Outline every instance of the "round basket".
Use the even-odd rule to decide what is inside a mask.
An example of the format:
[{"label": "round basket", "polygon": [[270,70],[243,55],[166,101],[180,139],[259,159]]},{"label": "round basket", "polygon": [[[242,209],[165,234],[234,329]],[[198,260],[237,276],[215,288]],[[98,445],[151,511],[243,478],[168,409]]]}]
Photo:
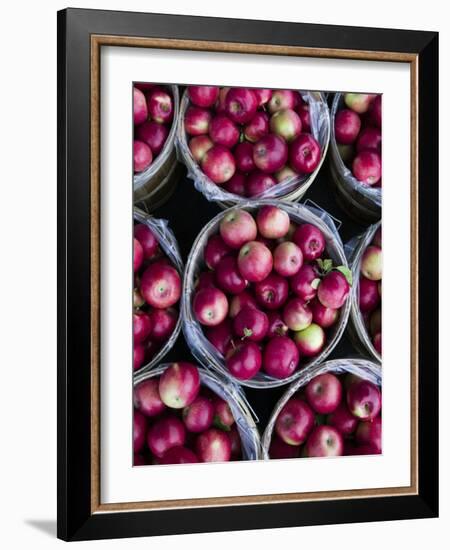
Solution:
[{"label": "round basket", "polygon": [[179,91],[177,86],[171,84],[170,88],[174,103],[174,113],[172,125],[169,134],[162,150],[151,165],[144,172],[136,173],[133,178],[134,196],[134,203],[143,207],[146,211],[150,212],[154,210],[166,201],[172,194],[178,181],[180,172],[176,156],[175,143],[179,118]]},{"label": "round basket", "polygon": [[[226,380],[221,379],[218,375],[206,369],[199,367],[199,371],[201,383],[227,402],[233,415],[241,439],[241,443],[243,460],[257,460],[262,458],[262,452],[260,438],[258,430],[243,393],[240,388]],[[162,364],[149,372],[135,373],[133,380],[134,388],[145,380],[159,376],[171,365],[169,364]]]},{"label": "round basket", "polygon": [[[182,277],[184,268],[179,249],[176,239],[166,220],[159,219],[149,215],[138,208],[134,206],[134,221],[140,223],[147,225],[152,231],[156,237],[161,248]],[[137,374],[148,371],[158,364],[173,346],[180,333],[182,323],[181,316],[181,299],[178,305],[179,311],[178,319],[174,330],[169,339],[165,342],[161,348],[149,362],[143,365],[138,369],[133,372]]]},{"label": "round basket", "polygon": [[182,302],[183,332],[192,352],[199,362],[205,366],[214,369],[224,376],[241,385],[256,388],[268,388],[281,386],[289,383],[298,378],[303,371],[307,371],[316,364],[325,360],[339,341],[345,329],[350,311],[350,299],[347,300],[341,309],[339,318],[335,325],[328,330],[328,341],[321,353],[305,362],[301,367],[288,378],[282,379],[271,377],[261,371],[253,378],[249,380],[239,380],[230,374],[225,364],[223,355],[209,342],[194,315],[192,305],[196,277],[205,267],[203,259],[204,250],[209,237],[218,233],[221,221],[225,215],[235,210],[244,209],[250,212],[254,212],[263,205],[274,205],[287,212],[292,220],[297,223],[311,223],[318,227],[324,234],[326,241],[326,249],[328,257],[332,259],[334,264],[348,266],[340,238],[331,219],[324,213],[321,218],[312,208],[297,204],[290,204],[277,201],[261,200],[233,207],[220,213],[205,226],[197,237],[193,245],[186,265],[183,285]]},{"label": "round basket", "polygon": [[262,449],[264,460],[270,459],[269,454],[269,450],[275,423],[280,411],[291,397],[316,376],[330,372],[338,374],[349,373],[370,381],[380,387],[382,381],[380,366],[367,360],[361,359],[337,359],[318,364],[315,367],[303,372],[301,376],[293,383],[281,397],[275,406],[265,430],[262,439]]},{"label": "round basket", "polygon": [[208,200],[216,202],[224,209],[237,204],[264,199],[280,199],[290,202],[295,202],[305,194],[317,176],[326,156],[330,137],[330,123],[329,110],[326,102],[320,92],[302,92],[302,99],[310,105],[311,132],[315,139],[319,142],[321,150],[321,160],[313,173],[307,176],[299,176],[291,177],[280,183],[256,197],[250,199],[228,192],[211,181],[203,172],[193,157],[188,146],[184,124],[184,117],[189,104],[188,92],[185,92],[181,101],[180,110],[180,119],[178,125],[176,144],[180,159],[186,166],[189,178],[193,180],[196,189],[205,195]]},{"label": "round basket", "polygon": [[351,311],[349,325],[349,334],[355,347],[363,355],[368,355],[372,358],[381,363],[382,357],[374,347],[366,327],[359,305],[359,280],[361,260],[364,252],[373,239],[376,232],[381,225],[380,222],[369,227],[365,233],[358,239],[350,260],[352,271],[354,275],[354,282],[352,287],[351,302]]},{"label": "round basket", "polygon": [[343,106],[343,94],[336,93],[332,102],[331,115],[330,160],[330,169],[332,176],[332,182],[338,202],[342,209],[353,219],[363,224],[373,223],[379,220],[381,216],[382,198],[382,192],[381,188],[374,188],[365,185],[357,180],[343,162],[338,149],[335,136],[335,118],[337,111]]}]

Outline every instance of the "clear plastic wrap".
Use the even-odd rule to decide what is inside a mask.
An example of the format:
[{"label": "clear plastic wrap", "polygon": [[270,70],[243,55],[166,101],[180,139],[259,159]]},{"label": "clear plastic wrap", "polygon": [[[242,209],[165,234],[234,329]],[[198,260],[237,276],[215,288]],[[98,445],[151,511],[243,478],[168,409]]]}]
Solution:
[{"label": "clear plastic wrap", "polygon": [[[228,380],[223,379],[209,370],[199,367],[201,384],[206,386],[217,395],[226,401],[229,405],[234,418],[241,438],[242,454],[244,460],[259,460],[262,456],[262,452],[259,432],[256,426],[254,418],[245,397],[243,392],[239,387]],[[140,371],[134,375],[133,384],[135,386],[147,379],[160,376],[170,364],[161,364],[157,368],[144,372]]]},{"label": "clear plastic wrap", "polygon": [[[140,223],[147,225],[155,235],[161,248],[182,277],[183,277],[184,267],[182,260],[180,251],[174,234],[170,228],[167,220],[159,219],[147,214],[138,208],[134,206],[134,221]],[[181,299],[178,305],[179,310],[178,319],[174,330],[170,337],[152,359],[134,372],[139,373],[148,371],[158,364],[172,347],[181,331],[182,320],[181,309]]]},{"label": "clear plastic wrap", "polygon": [[184,116],[189,103],[186,91],[181,101],[180,110],[180,119],[178,125],[176,144],[179,160],[186,165],[189,177],[194,181],[195,188],[199,191],[210,201],[217,202],[226,206],[264,199],[281,199],[291,201],[297,200],[304,195],[316,177],[325,159],[330,138],[330,119],[328,107],[320,92],[301,92],[303,100],[308,103],[310,108],[311,132],[315,139],[319,142],[321,150],[321,160],[315,171],[311,175],[291,177],[251,199],[228,192],[214,183],[205,175],[192,156],[188,146],[184,124]]},{"label": "clear plastic wrap", "polygon": [[370,361],[363,359],[357,359],[345,358],[327,361],[321,364],[316,365],[307,371],[303,371],[300,377],[289,387],[276,404],[269,420],[262,438],[262,442],[263,456],[265,460],[269,460],[269,450],[272,438],[273,431],[276,420],[281,410],[289,399],[312,379],[317,376],[329,372],[338,374],[349,373],[370,381],[378,386],[381,386],[382,378],[380,366]]},{"label": "clear plastic wrap", "polygon": [[332,259],[334,264],[347,266],[347,262],[340,237],[332,220],[325,211],[295,203],[291,204],[272,200],[262,200],[258,201],[249,201],[233,207],[219,214],[204,227],[193,244],[186,266],[183,284],[182,303],[183,332],[193,354],[202,365],[217,371],[222,375],[241,385],[256,388],[264,388],[275,387],[287,384],[299,377],[303,371],[324,360],[331,352],[341,337],[345,329],[350,311],[350,299],[347,300],[341,309],[339,319],[335,325],[329,329],[327,344],[320,354],[303,363],[301,367],[289,377],[284,379],[273,378],[261,371],[252,379],[244,381],[238,380],[231,375],[225,365],[223,356],[207,339],[193,312],[192,303],[195,290],[196,277],[205,266],[203,259],[203,252],[209,237],[219,231],[219,226],[223,217],[233,210],[243,209],[253,212],[264,205],[275,205],[287,212],[292,220],[297,223],[310,223],[316,225],[324,233],[328,257]]},{"label": "clear plastic wrap", "polygon": [[381,363],[382,357],[374,347],[366,327],[359,305],[359,282],[360,268],[362,256],[366,248],[372,241],[378,228],[381,227],[381,221],[376,224],[372,225],[361,235],[354,238],[345,245],[344,249],[353,273],[354,278],[351,296],[351,308],[349,328],[350,335],[354,344],[363,355],[367,355],[367,353],[377,361]]},{"label": "clear plastic wrap", "polygon": [[331,169],[334,181],[337,187],[338,194],[345,202],[346,210],[354,217],[356,211],[360,217],[371,221],[375,221],[381,217],[382,195],[382,189],[369,186],[362,183],[355,178],[352,173],[345,165],[340,155],[335,137],[335,131],[334,126],[336,113],[342,107],[343,101],[343,94],[337,92],[334,96],[331,109],[331,126],[330,149]]}]

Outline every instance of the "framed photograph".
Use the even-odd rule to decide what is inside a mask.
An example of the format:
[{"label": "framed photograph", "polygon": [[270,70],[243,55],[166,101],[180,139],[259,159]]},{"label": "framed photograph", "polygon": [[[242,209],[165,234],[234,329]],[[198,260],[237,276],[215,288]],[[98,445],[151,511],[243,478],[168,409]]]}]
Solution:
[{"label": "framed photograph", "polygon": [[58,536],[64,541],[434,517],[438,515],[438,207],[438,34],[427,32],[71,9],[58,12]]}]

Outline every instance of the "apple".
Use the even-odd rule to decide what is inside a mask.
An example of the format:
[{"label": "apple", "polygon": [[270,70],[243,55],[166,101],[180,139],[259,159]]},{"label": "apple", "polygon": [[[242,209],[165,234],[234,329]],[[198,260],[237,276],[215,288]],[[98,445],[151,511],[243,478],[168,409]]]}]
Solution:
[{"label": "apple", "polygon": [[228,348],[232,339],[232,324],[230,318],[226,318],[220,324],[211,327],[207,327],[205,334],[207,338],[216,349],[224,356]]},{"label": "apple", "polygon": [[143,224],[136,224],[134,227],[134,236],[140,243],[142,247],[144,255],[144,258],[148,260],[153,258],[157,254],[159,245],[158,241],[155,235],[151,229],[147,225]]},{"label": "apple", "polygon": [[219,234],[215,234],[209,238],[204,250],[204,260],[206,264],[209,269],[215,269],[223,257],[231,253],[231,248],[227,245]]},{"label": "apple", "polygon": [[240,196],[246,196],[246,179],[245,175],[241,174],[242,173],[235,172],[235,174],[226,182],[221,186],[230,193]]},{"label": "apple", "polygon": [[203,135],[197,135],[190,139],[189,144],[189,148],[194,159],[197,163],[201,163],[202,160],[207,151],[211,149],[214,144],[210,137],[206,135],[202,134]]},{"label": "apple", "polygon": [[283,306],[287,299],[289,290],[288,282],[285,278],[275,273],[270,273],[264,280],[254,285],[254,292],[257,302],[262,306],[269,310],[276,310]]},{"label": "apple", "polygon": [[301,133],[302,129],[302,124],[299,115],[291,109],[277,111],[270,117],[270,128],[271,132],[285,139],[289,143]]},{"label": "apple", "polygon": [[374,98],[374,94],[348,93],[344,94],[344,101],[347,107],[351,109],[358,114],[362,114],[367,112]]},{"label": "apple", "polygon": [[369,245],[366,249],[363,254],[361,260],[361,272],[364,277],[373,281],[377,281],[381,280],[382,276],[382,250],[378,247],[373,245]]},{"label": "apple", "polygon": [[205,108],[213,106],[216,102],[218,98],[219,94],[219,87],[215,86],[198,86],[192,85],[187,87],[187,93],[190,100],[196,106]]},{"label": "apple", "polygon": [[247,280],[251,282],[259,282],[264,280],[268,276],[272,269],[273,265],[273,258],[271,252],[263,243],[256,241],[250,241],[241,247],[239,252],[237,261],[239,270],[242,276]]},{"label": "apple", "polygon": [[298,366],[299,358],[299,353],[293,341],[288,336],[277,335],[270,339],[264,348],[262,365],[264,371],[270,376],[280,379],[287,378],[292,375]]},{"label": "apple", "polygon": [[211,428],[198,435],[196,442],[196,453],[201,463],[202,462],[225,462],[230,460],[231,456],[231,442],[229,436],[223,431],[215,428]]},{"label": "apple", "polygon": [[286,165],[284,167],[275,173],[275,178],[278,183],[283,182],[288,179],[291,178],[298,176],[297,172],[294,171],[290,166]]},{"label": "apple", "polygon": [[183,409],[182,416],[185,427],[189,432],[198,433],[205,431],[212,425],[214,417],[214,408],[212,402],[206,397],[198,395],[192,403]]},{"label": "apple", "polygon": [[253,147],[253,159],[256,167],[263,172],[271,174],[278,171],[286,164],[288,157],[288,148],[284,139],[274,134],[269,134],[262,137]]},{"label": "apple", "polygon": [[184,445],[186,437],[186,432],[183,423],[175,416],[166,416],[155,421],[150,427],[147,434],[147,444],[150,450],[155,457],[160,458],[171,448]]},{"label": "apple", "polygon": [[368,380],[360,380],[350,384],[347,390],[347,404],[350,411],[354,416],[362,420],[371,420],[377,416],[381,409],[381,393],[377,386]]},{"label": "apple", "polygon": [[249,176],[246,182],[245,189],[245,195],[249,197],[254,197],[259,195],[276,185],[276,181],[272,175],[264,173],[258,170],[254,170]]},{"label": "apple", "polygon": [[216,288],[215,279],[215,273],[212,271],[204,271],[199,274],[195,282],[194,286],[197,291],[207,288]]},{"label": "apple", "polygon": [[147,339],[152,329],[152,325],[151,321],[149,317],[145,312],[139,311],[135,311],[133,314],[133,341],[136,343],[141,343]]},{"label": "apple", "polygon": [[173,306],[179,300],[181,293],[181,279],[179,274],[173,266],[155,263],[147,267],[142,275],[140,291],[142,295],[148,304],[156,308],[163,309]]},{"label": "apple", "polygon": [[215,275],[215,280],[218,287],[225,292],[232,294],[239,294],[247,287],[248,283],[246,279],[242,276],[239,268],[238,267],[238,263],[235,257],[227,255],[222,258],[216,266]]},{"label": "apple", "polygon": [[340,433],[335,427],[326,425],[321,425],[314,428],[307,441],[305,447],[305,451],[308,457],[315,457],[338,456],[343,455],[344,449],[344,444],[342,435]]},{"label": "apple", "polygon": [[133,370],[137,370],[141,367],[145,360],[145,349],[143,345],[141,344],[134,344],[133,349]]},{"label": "apple", "polygon": [[228,403],[223,399],[216,395],[213,400],[214,418],[214,425],[218,428],[229,432],[232,426],[235,422],[231,409]]},{"label": "apple", "polygon": [[269,117],[266,112],[262,111],[258,111],[252,118],[245,126],[243,131],[245,139],[249,142],[255,143],[261,139],[261,138],[269,133]]},{"label": "apple", "polygon": [[134,237],[133,248],[133,268],[134,272],[138,271],[142,264],[144,256],[144,254],[142,246],[139,241],[135,238]]},{"label": "apple", "polygon": [[363,445],[368,445],[372,447],[379,453],[381,453],[382,447],[382,421],[381,416],[377,416],[371,421],[367,421],[359,422],[355,434],[355,439],[358,444]]},{"label": "apple", "polygon": [[315,260],[321,256],[325,249],[326,243],[325,238],[321,230],[312,224],[304,223],[298,226],[293,235],[293,240],[300,248],[303,254],[304,261],[311,261]]},{"label": "apple", "polygon": [[312,323],[305,329],[294,333],[293,339],[299,351],[302,356],[310,357],[318,354],[322,350],[326,340],[325,332],[317,323]]},{"label": "apple", "polygon": [[148,417],[156,416],[163,412],[166,408],[166,407],[159,395],[159,379],[155,378],[150,378],[139,383],[134,389],[134,406],[143,414]]},{"label": "apple", "polygon": [[382,125],[382,99],[381,95],[377,95],[370,105],[369,113],[369,117],[372,123],[376,126],[381,129]]},{"label": "apple", "polygon": [[159,381],[159,393],[162,401],[170,408],[179,409],[183,408],[191,404],[197,396],[200,388],[200,378],[198,368],[193,364],[186,362],[177,362],[170,365],[162,374]]},{"label": "apple", "polygon": [[244,210],[232,210],[224,216],[220,224],[220,234],[225,243],[230,247],[234,249],[239,249],[246,243],[255,239],[257,235],[257,225],[250,213]]},{"label": "apple", "polygon": [[253,378],[260,370],[262,362],[261,352],[257,344],[251,341],[246,340],[228,352],[226,358],[226,365],[230,373],[239,380],[247,380]]},{"label": "apple", "polygon": [[183,464],[198,463],[198,459],[194,452],[186,447],[180,446],[175,446],[167,450],[162,456],[159,461],[159,464],[165,465],[172,464]]},{"label": "apple", "polygon": [[267,337],[271,338],[278,335],[283,336],[287,334],[289,329],[286,324],[285,324],[279,311],[270,311],[267,313],[269,325],[267,332]]},{"label": "apple", "polygon": [[263,340],[268,330],[269,323],[267,315],[263,312],[252,307],[247,306],[241,309],[234,319],[233,322],[233,326],[234,334],[242,339],[250,340],[256,342]]},{"label": "apple", "polygon": [[162,124],[170,122],[173,117],[173,102],[170,94],[162,89],[155,89],[146,94],[148,112],[151,119],[158,123]]},{"label": "apple", "polygon": [[353,434],[358,424],[358,419],[353,416],[349,411],[345,401],[341,401],[337,408],[328,416],[327,420],[327,424],[334,427],[345,437],[349,436]]},{"label": "apple", "polygon": [[298,94],[292,90],[277,90],[272,92],[272,95],[268,103],[268,108],[270,113],[275,113],[275,112],[287,109],[293,109],[296,107],[298,100]]},{"label": "apple", "polygon": [[289,160],[290,164],[295,171],[301,174],[310,174],[314,172],[319,164],[321,159],[321,153],[320,146],[316,139],[310,134],[303,133],[294,139],[290,145],[289,150]]},{"label": "apple", "polygon": [[238,144],[234,150],[234,155],[237,169],[241,172],[246,173],[252,172],[256,168],[253,159],[253,147],[251,143],[245,141]]},{"label": "apple", "polygon": [[236,170],[235,160],[231,152],[227,148],[222,145],[215,145],[205,153],[201,162],[201,168],[207,177],[217,184],[222,184],[231,179]]},{"label": "apple", "polygon": [[299,456],[300,446],[286,444],[282,439],[275,435],[272,439],[269,449],[269,455],[270,459],[281,459],[298,458]]},{"label": "apple", "polygon": [[134,140],[133,148],[134,170],[136,172],[140,172],[144,171],[147,167],[151,165],[153,158],[152,152],[150,148],[147,144],[143,142],[138,140]]},{"label": "apple", "polygon": [[302,130],[305,132],[311,132],[311,128],[310,107],[308,103],[302,103],[297,106],[296,111],[298,115],[300,118],[302,125]]},{"label": "apple", "polygon": [[298,398],[294,397],[287,401],[281,410],[275,422],[275,431],[278,436],[286,444],[294,446],[298,446],[305,442],[314,426],[314,413],[306,402]]},{"label": "apple", "polygon": [[381,132],[378,128],[369,126],[362,129],[358,137],[356,144],[356,149],[358,153],[365,150],[372,150],[376,151],[381,155],[381,151],[382,141]]},{"label": "apple", "polygon": [[317,296],[322,305],[334,309],[339,309],[343,305],[349,294],[350,290],[350,286],[345,276],[339,271],[333,270],[326,274],[319,285],[317,293]]},{"label": "apple", "polygon": [[284,237],[288,233],[290,225],[290,219],[288,213],[279,207],[272,205],[264,205],[259,210],[257,214],[256,221],[259,233],[264,237],[268,239],[276,239]]},{"label": "apple", "polygon": [[360,131],[361,125],[361,120],[358,114],[352,110],[348,109],[343,109],[336,113],[335,120],[335,133],[336,141],[341,144],[352,144],[356,139]]},{"label": "apple", "polygon": [[228,435],[231,443],[231,460],[239,460],[242,456],[242,448],[240,435],[236,424],[233,425],[227,435]]},{"label": "apple", "polygon": [[233,121],[225,115],[221,114],[217,114],[210,122],[209,127],[209,135],[211,139],[215,144],[222,145],[228,148],[232,148],[239,140],[239,129]]},{"label": "apple", "polygon": [[168,127],[163,124],[160,124],[154,121],[147,121],[136,128],[136,137],[141,141],[147,144],[150,148],[154,157],[156,157],[161,151],[167,139],[169,132]]},{"label": "apple", "polygon": [[138,125],[146,121],[148,117],[148,112],[146,100],[144,93],[138,88],[134,87],[133,90],[133,116],[134,124]]},{"label": "apple", "polygon": [[339,316],[339,309],[328,308],[324,306],[317,300],[313,300],[309,305],[312,312],[313,318],[313,322],[317,324],[323,328],[328,328],[336,323]]},{"label": "apple", "polygon": [[229,318],[234,319],[239,312],[240,312],[242,308],[247,307],[252,307],[256,309],[258,307],[255,299],[252,294],[251,295],[248,291],[244,291],[239,294],[232,297],[229,308]]},{"label": "apple", "polygon": [[144,446],[146,437],[147,429],[147,422],[145,416],[140,412],[134,409],[133,422],[133,450],[135,454],[141,451]]},{"label": "apple", "polygon": [[261,106],[269,101],[272,95],[272,90],[268,89],[256,88],[252,89],[252,90],[256,98],[258,106]]},{"label": "apple", "polygon": [[293,275],[290,281],[290,286],[295,295],[305,302],[312,300],[317,295],[317,290],[313,282],[317,280],[318,276],[314,268],[309,264],[303,264],[297,273]]},{"label": "apple", "polygon": [[168,308],[166,309],[153,309],[148,313],[151,323],[151,329],[149,335],[150,339],[162,342],[167,341],[175,329],[178,318],[178,312],[172,308]]},{"label": "apple", "polygon": [[252,119],[256,112],[258,104],[257,105],[257,100],[252,90],[245,88],[231,88],[226,95],[225,102],[225,110],[229,117],[235,122],[239,124],[244,124],[248,122]]},{"label": "apple", "polygon": [[380,301],[380,297],[378,291],[378,286],[377,281],[373,281],[362,276],[361,275],[359,283],[359,306],[362,313],[369,313],[375,309],[378,305]]},{"label": "apple", "polygon": [[230,90],[230,87],[222,87],[220,89],[217,101],[215,105],[215,109],[217,113],[221,113],[226,114],[225,105],[225,100],[229,90]]},{"label": "apple", "polygon": [[289,277],[295,275],[301,267],[303,262],[303,255],[301,250],[294,242],[286,241],[279,244],[275,249],[273,253],[273,260],[274,270],[279,274],[285,277]]},{"label": "apple", "polygon": [[220,289],[214,288],[204,288],[197,292],[195,295],[193,303],[193,310],[198,321],[202,324],[208,326],[215,326],[221,323],[227,315],[228,311],[228,301],[226,296]]},{"label": "apple", "polygon": [[370,186],[375,184],[380,181],[382,173],[381,158],[377,152],[372,150],[363,150],[357,154],[352,163],[352,172],[357,180]]},{"label": "apple", "polygon": [[290,299],[285,306],[283,310],[283,320],[290,330],[299,331],[306,329],[312,323],[312,313],[308,305],[304,303],[301,299],[295,297]]},{"label": "apple", "polygon": [[212,117],[211,112],[205,109],[193,106],[189,106],[185,114],[184,122],[185,130],[187,134],[192,136],[196,136],[208,133],[209,127],[210,122]]},{"label": "apple", "polygon": [[338,378],[333,373],[325,373],[314,377],[307,385],[305,389],[305,396],[310,406],[319,414],[329,414],[336,410],[342,398],[342,386]]}]

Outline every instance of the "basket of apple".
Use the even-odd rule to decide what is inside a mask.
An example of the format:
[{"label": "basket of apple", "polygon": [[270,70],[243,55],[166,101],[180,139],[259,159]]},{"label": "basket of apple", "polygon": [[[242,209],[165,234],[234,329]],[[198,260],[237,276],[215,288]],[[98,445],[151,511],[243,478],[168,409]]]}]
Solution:
[{"label": "basket of apple", "polygon": [[368,354],[381,363],[382,355],[382,229],[381,222],[369,227],[362,237],[358,239],[351,260],[353,272],[355,273],[355,282],[352,293],[351,323],[349,323],[350,333],[355,344],[364,354]]},{"label": "basket of apple", "polygon": [[381,374],[378,366],[366,360],[358,359],[342,359],[328,361],[303,374],[296,382],[292,384],[276,405],[263,436],[263,451],[265,459],[275,459],[380,454],[382,450],[381,389]]},{"label": "basket of apple", "polygon": [[331,125],[330,164],[337,197],[343,209],[353,218],[363,222],[377,222],[381,216],[382,190],[382,100],[381,95],[352,93],[337,93],[334,97],[331,110]]},{"label": "basket of apple", "polygon": [[169,227],[167,221],[155,218],[134,207],[134,240],[133,263],[134,279],[133,302],[133,333],[134,371],[150,369],[157,364],[173,345],[181,329],[181,321],[178,306],[181,294],[183,265],[175,236]]},{"label": "basket of apple", "polygon": [[194,243],[186,265],[182,302],[183,331],[193,353],[201,363],[216,370],[237,383],[256,388],[274,387],[289,383],[299,376],[303,370],[325,359],[339,340],[345,328],[350,310],[351,273],[348,267],[339,236],[332,221],[323,212],[321,217],[310,208],[303,205],[269,201],[259,201],[231,208],[218,215],[205,226]]},{"label": "basket of apple", "polygon": [[225,207],[237,204],[248,198],[281,198],[286,201],[295,201],[305,193],[314,180],[324,160],[329,142],[330,124],[328,107],[320,93],[250,88],[206,86],[188,86],[181,101],[177,143],[180,157],[187,167],[189,176],[194,180],[195,187],[210,200],[217,202]]},{"label": "basket of apple", "polygon": [[238,460],[257,460],[262,455],[259,434],[242,393],[238,388],[209,371],[187,362],[178,362],[170,364],[161,365],[156,369],[136,376],[134,382],[134,412],[133,433],[134,465],[194,463],[203,462],[224,462]]},{"label": "basket of apple", "polygon": [[179,95],[178,86],[136,82],[133,89],[133,121],[134,125],[133,148],[134,183],[134,202],[144,202],[146,207],[153,210],[164,202],[175,188],[177,171],[177,162],[174,142],[176,135],[177,123],[179,116]]}]

